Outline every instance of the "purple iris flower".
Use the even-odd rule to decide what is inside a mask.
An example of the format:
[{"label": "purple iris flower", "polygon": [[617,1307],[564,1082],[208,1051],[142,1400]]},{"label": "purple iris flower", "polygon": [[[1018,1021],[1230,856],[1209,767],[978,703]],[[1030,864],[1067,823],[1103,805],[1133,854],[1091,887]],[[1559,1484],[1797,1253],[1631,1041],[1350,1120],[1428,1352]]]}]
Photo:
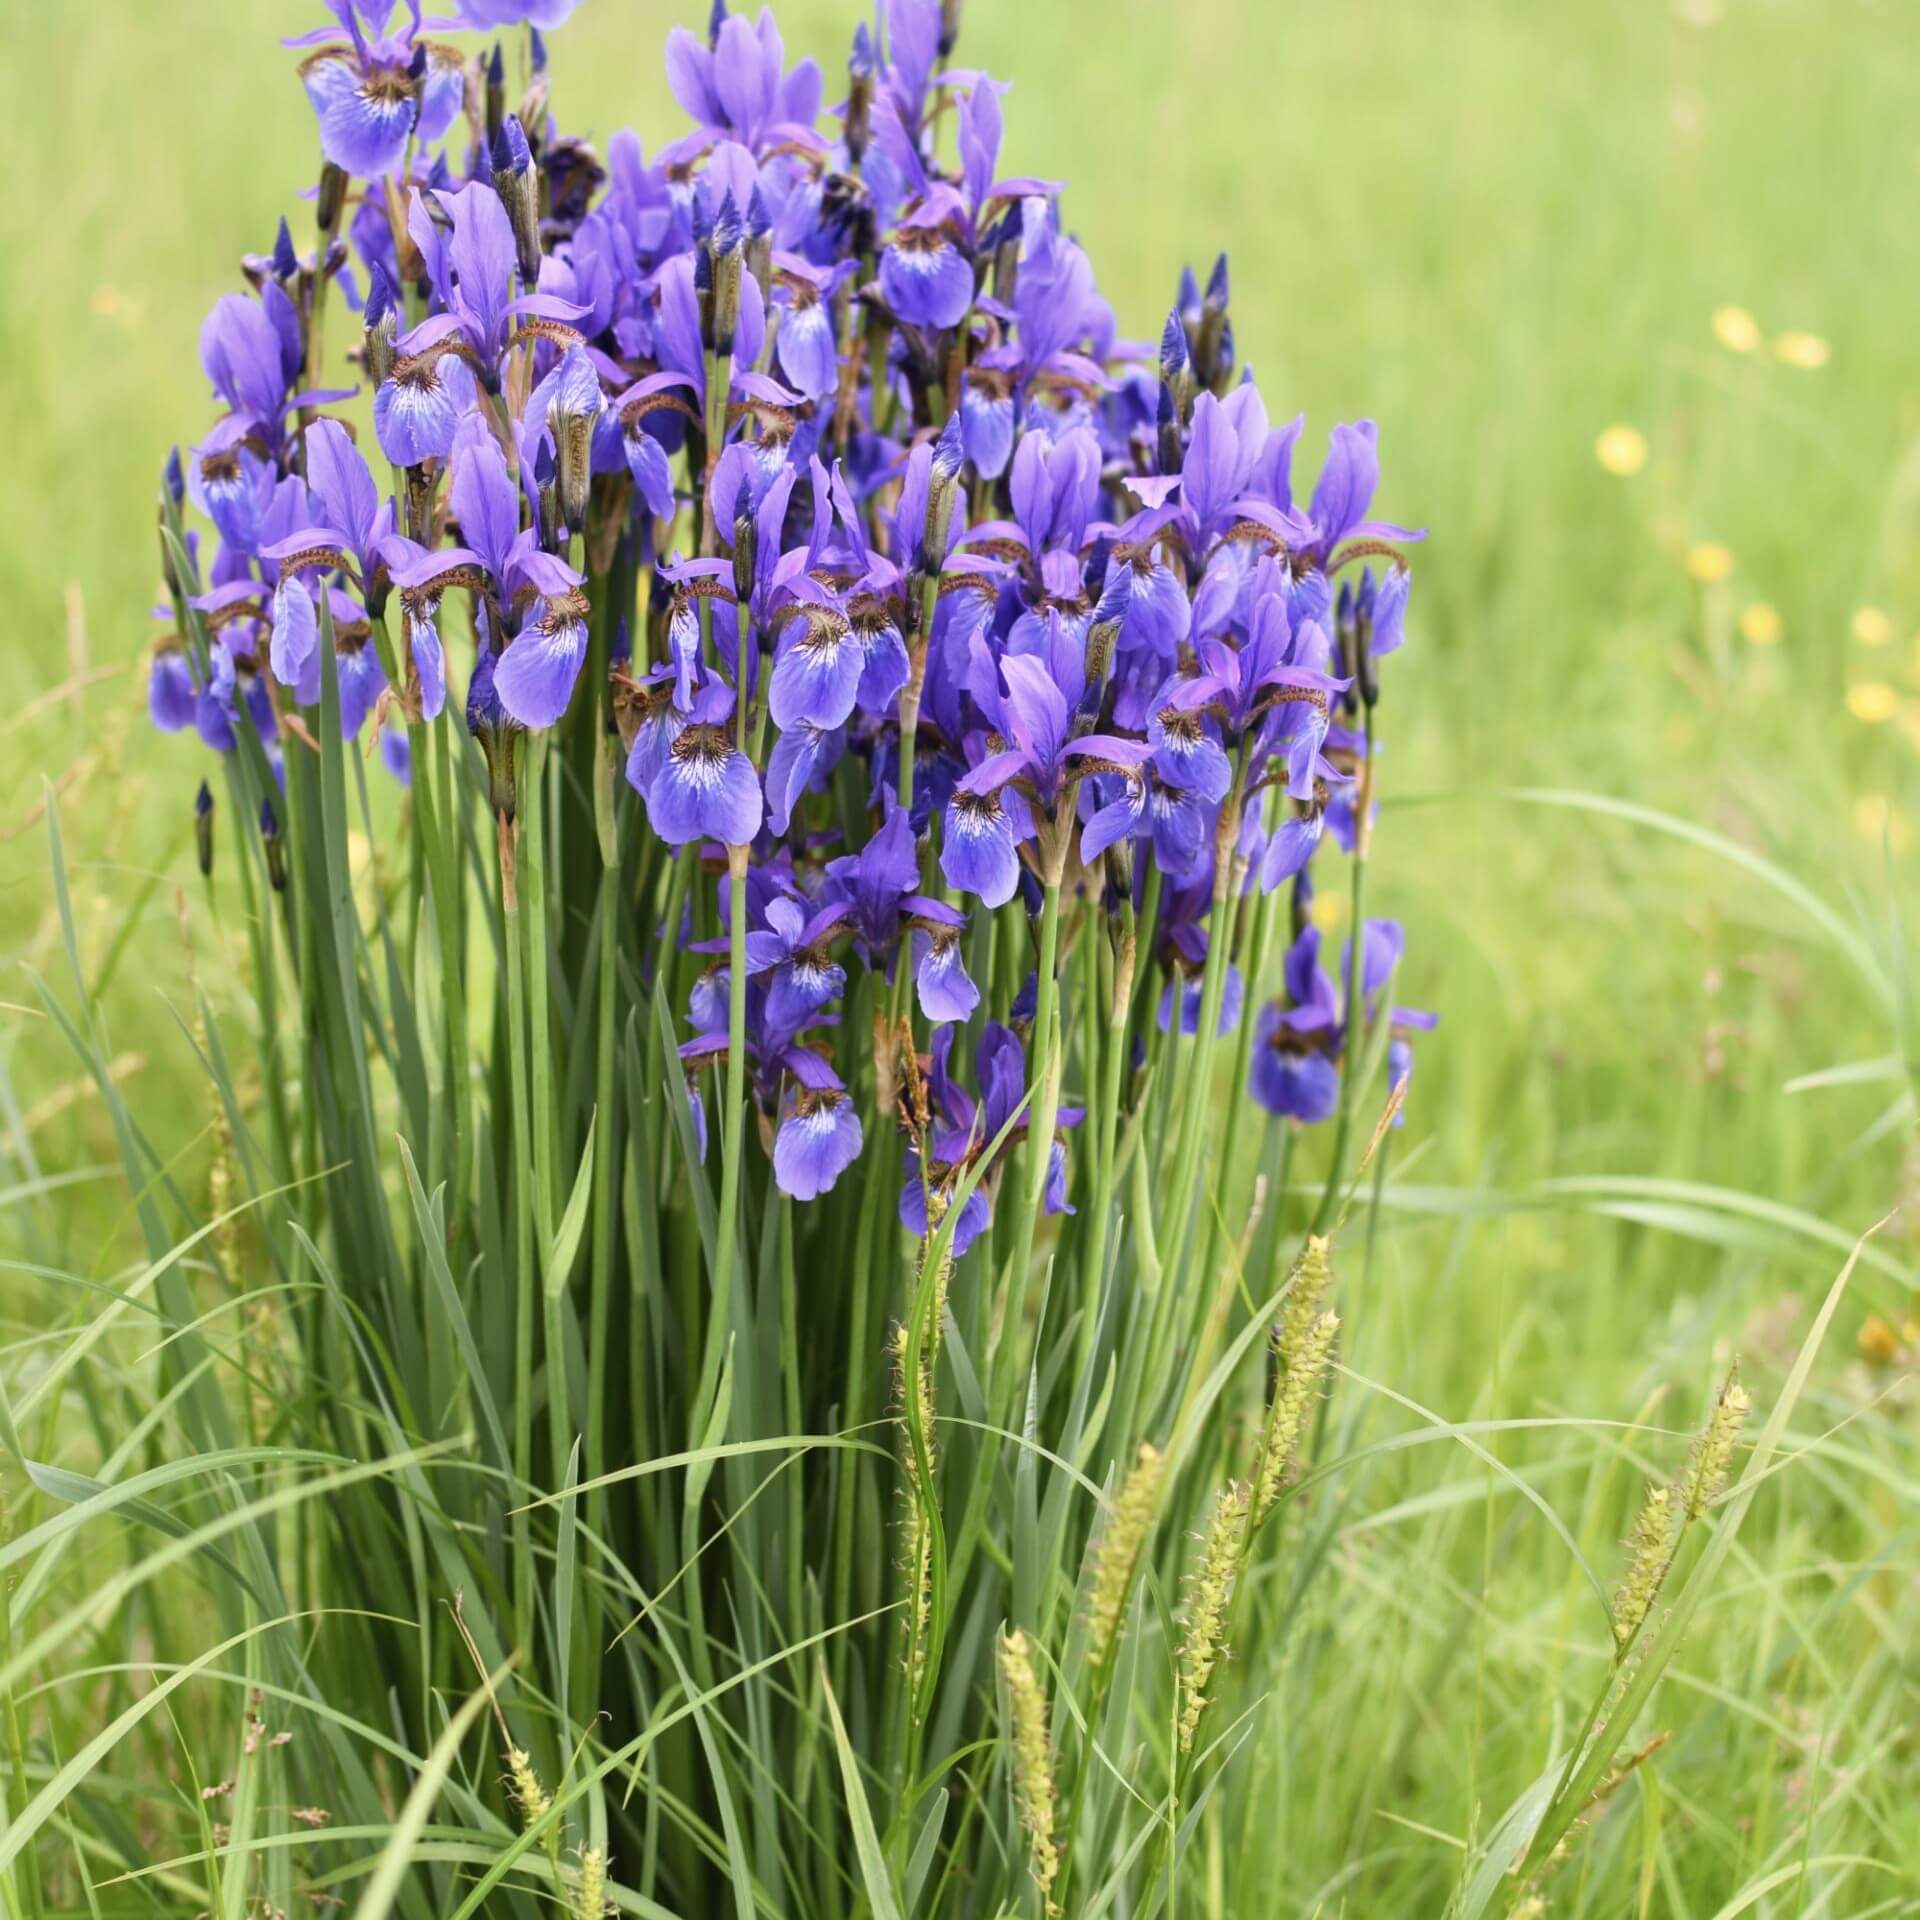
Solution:
[{"label": "purple iris flower", "polygon": [[1098,318],[1100,308],[1090,262],[1078,244],[1058,234],[1050,207],[1036,219],[1031,211],[1044,203],[1029,199],[1015,294],[1017,334],[1026,371],[1036,374],[1087,338]]},{"label": "purple iris flower", "polygon": [[[1171,1031],[1176,990],[1179,996],[1181,1033],[1189,1038],[1198,1034],[1203,1007],[1204,981],[1196,976],[1172,979],[1163,990],[1157,1009],[1157,1022],[1162,1033]],[[1223,1037],[1237,1028],[1244,1000],[1244,981],[1237,966],[1229,965],[1223,984],[1222,1002],[1218,1017],[1217,1034]]]},{"label": "purple iris flower", "polygon": [[881,257],[879,278],[882,294],[895,318],[907,325],[938,330],[958,326],[974,300],[974,268],[934,210],[925,207],[900,226]]},{"label": "purple iris flower", "polygon": [[827,897],[846,903],[854,936],[869,967],[880,967],[898,937],[901,904],[918,885],[919,871],[912,825],[905,810],[889,802],[880,826],[873,832],[860,852],[831,861],[826,868]]},{"label": "purple iris flower", "polygon": [[225,294],[214,304],[202,326],[199,341],[202,364],[215,392],[235,414],[267,430],[276,443],[292,385],[300,369],[302,355],[298,319],[282,288],[268,280],[258,301],[239,294]]},{"label": "purple iris flower", "polygon": [[769,708],[775,724],[784,730],[802,723],[816,729],[834,729],[846,722],[854,710],[866,662],[864,650],[847,615],[829,594],[802,575],[793,583],[803,596],[793,604],[777,645],[769,690]]},{"label": "purple iris flower", "polygon": [[567,327],[583,313],[580,305],[540,291],[510,297],[519,254],[510,216],[493,186],[476,180],[455,191],[429,189],[451,226],[445,232],[433,219],[418,188],[411,193],[407,223],[409,235],[422,258],[440,310],[401,337],[395,346],[403,359],[416,358],[457,340],[485,384],[495,382],[513,317],[528,316]]},{"label": "purple iris flower", "polygon": [[249,444],[251,424],[243,415],[231,414],[216,424],[203,443],[193,448],[188,484],[195,504],[213,521],[226,548],[243,555],[256,551],[275,490],[274,468]]},{"label": "purple iris flower", "polygon": [[983,755],[957,783],[946,811],[941,867],[950,885],[996,908],[1011,898],[1018,878],[1016,844],[1024,835],[1024,807],[1010,812],[1005,791],[1017,781],[1019,798],[1030,797],[1050,809],[1063,784],[1083,771],[1122,772],[1142,765],[1150,751],[1144,742],[1103,734],[1073,735],[1070,726],[1085,689],[1084,660],[1077,645],[1061,631],[1057,617],[1048,616],[1052,631],[1045,655],[1010,655],[996,666],[981,639],[974,639],[974,695],[1010,746]]},{"label": "purple iris flower", "polygon": [[[1339,993],[1319,962],[1321,934],[1309,926],[1287,952],[1284,973],[1286,1004],[1276,1001],[1262,1009],[1256,1029],[1251,1090],[1268,1111],[1312,1124],[1329,1117],[1337,1105],[1339,1079],[1351,1024],[1341,1005]],[[1404,951],[1404,934],[1398,922],[1376,918],[1364,924],[1361,954],[1361,994],[1369,1018],[1380,1018],[1380,1003]],[[1394,1028],[1428,1030],[1437,1024],[1436,1016],[1418,1010],[1394,1008],[1387,1015]],[[1402,1039],[1399,1063],[1389,1062],[1390,1084],[1397,1084],[1411,1069],[1411,1050]],[[1350,963],[1350,947],[1342,953],[1342,979]]]},{"label": "purple iris flower", "polygon": [[1343,539],[1375,539],[1399,542],[1424,540],[1424,530],[1411,530],[1391,522],[1371,520],[1366,517],[1379,481],[1376,424],[1369,419],[1335,426],[1330,433],[1328,457],[1317,482],[1308,513],[1323,563]]},{"label": "purple iris flower", "polygon": [[966,971],[960,938],[965,917],[942,903],[921,897],[911,902],[918,910],[911,920],[916,957],[916,993],[923,1015],[935,1025],[968,1020],[980,1004],[980,991]]},{"label": "purple iris flower", "polygon": [[668,80],[676,100],[698,125],[727,135],[752,149],[783,122],[810,129],[819,110],[822,78],[814,61],[806,60],[784,73],[784,44],[769,8],[763,6],[755,23],[737,14],[719,19],[711,44],[706,46],[688,29],[676,28],[669,35],[666,52]]},{"label": "purple iris flower", "polygon": [[792,252],[776,252],[773,259],[777,323],[775,350],[783,376],[796,393],[816,401],[834,393],[839,377],[838,347],[829,300],[840,275],[815,266]]},{"label": "purple iris flower", "polygon": [[844,991],[846,971],[831,959],[830,943],[849,913],[845,903],[832,903],[808,915],[802,903],[784,897],[772,899],[765,911],[765,930],[749,932],[747,939],[748,967],[754,975],[771,975],[766,984],[766,1017],[772,1028],[797,1032],[806,1026],[813,1015]]},{"label": "purple iris flower", "polygon": [[1043,431],[1031,430],[1022,436],[1013,458],[1009,486],[1015,517],[1030,551],[1036,558],[1052,547],[1076,553],[1083,542],[1098,498],[1102,456],[1098,441],[1090,428],[1074,427],[1053,440]]},{"label": "purple iris flower", "polygon": [[584,594],[573,590],[544,593],[497,659],[494,684],[502,706],[525,728],[538,729],[552,726],[564,715],[586,656],[589,638],[586,623],[588,603]]},{"label": "purple iris flower", "polygon": [[392,502],[380,497],[365,461],[344,427],[330,417],[313,420],[304,433],[307,484],[306,503],[313,517],[260,547],[261,560],[279,563],[308,551],[333,548],[354,562],[363,585],[371,580],[390,538],[393,521]]},{"label": "purple iris flower", "polygon": [[1151,538],[1138,542],[1117,544],[1112,550],[1096,619],[1116,619],[1121,623],[1116,642],[1123,653],[1149,657],[1170,666],[1191,632],[1192,610],[1185,588],[1168,564],[1160,542]]},{"label": "purple iris flower", "polygon": [[1396,652],[1403,642],[1405,617],[1410,591],[1411,576],[1407,568],[1397,565],[1389,568],[1376,584],[1371,567],[1364,568],[1358,587],[1343,582],[1336,610],[1336,628],[1344,634],[1364,629],[1366,652],[1371,660]]},{"label": "purple iris flower", "polygon": [[1277,1000],[1263,1006],[1256,1025],[1251,1090],[1260,1104],[1273,1114],[1313,1125],[1331,1116],[1338,1101],[1340,1027],[1336,991],[1319,962],[1321,936],[1317,927],[1307,927],[1287,952],[1284,969],[1286,1005]]},{"label": "purple iris flower", "polygon": [[858,1158],[864,1141],[860,1119],[844,1088],[822,1063],[822,1072],[832,1084],[818,1087],[797,1083],[785,1097],[781,1122],[774,1140],[773,1166],[776,1185],[783,1194],[806,1202],[831,1190],[841,1173]]},{"label": "purple iris flower", "polygon": [[162,644],[155,652],[150,669],[148,685],[149,713],[154,725],[163,732],[178,732],[193,724],[199,699],[191,666],[177,641]]},{"label": "purple iris flower", "polygon": [[451,352],[452,341],[444,338],[418,352],[400,357],[376,391],[374,403],[375,433],[383,452],[394,465],[409,467],[449,457],[461,421],[473,406],[474,382],[466,363]]},{"label": "purple iris flower", "polygon": [[458,11],[461,24],[483,30],[495,30],[525,23],[542,31],[551,31],[566,23],[581,0],[458,0]]},{"label": "purple iris flower", "polygon": [[[987,1152],[1019,1108],[1026,1093],[1026,1056],[1019,1036],[1009,1027],[989,1021],[976,1047],[975,1068],[981,1095],[977,1103],[952,1077],[948,1068],[956,1028],[944,1025],[934,1036],[926,1075],[932,1119],[924,1174],[919,1149],[909,1150],[898,1212],[902,1224],[921,1237],[929,1235],[929,1194],[938,1202],[951,1193],[962,1175]],[[987,1182],[998,1166],[995,1161],[969,1197],[956,1224],[953,1247],[957,1258],[992,1221]],[[1057,1139],[1051,1147],[1043,1204],[1048,1213],[1069,1212],[1064,1148]],[[998,1152],[1004,1157],[1026,1136],[1025,1113]],[[1056,1122],[1062,1129],[1076,1126],[1083,1116],[1079,1109],[1061,1108]]]},{"label": "purple iris flower", "polygon": [[649,375],[624,392],[613,405],[622,429],[624,453],[634,484],[654,517],[671,521],[677,506],[667,444],[649,421],[657,423],[685,403],[672,390],[693,385],[688,377],[670,370]]},{"label": "purple iris flower", "polygon": [[967,458],[983,480],[997,480],[1006,470],[1014,448],[1015,416],[1014,392],[1018,369],[1018,351],[1003,347],[988,350],[967,370],[960,408]]},{"label": "purple iris flower", "polygon": [[465,63],[455,48],[421,39],[420,0],[410,0],[402,32],[388,37],[385,32],[394,0],[324,0],[349,40],[339,45],[334,28],[319,28],[285,42],[288,46],[317,48],[301,62],[300,77],[315,112],[324,156],[349,175],[378,179],[399,170],[411,139],[424,148],[443,136],[462,107]]},{"label": "purple iris flower", "polygon": [[695,693],[688,715],[669,709],[663,723],[667,732],[655,765],[648,766],[638,739],[628,763],[628,779],[644,795],[654,830],[671,845],[712,839],[728,845],[750,844],[760,829],[764,807],[758,775],[745,754],[739,751],[728,723],[733,713],[733,690],[714,680]]},{"label": "purple iris flower", "polygon": [[1169,879],[1190,879],[1210,852],[1213,827],[1209,810],[1194,793],[1168,784],[1150,765],[1121,775],[1096,775],[1082,790],[1081,858],[1086,864],[1125,838],[1149,844],[1155,861]]},{"label": "purple iris flower", "polygon": [[[355,739],[388,685],[376,650],[370,643],[370,626],[364,615],[349,602],[344,610],[339,606],[345,595],[335,595],[336,668],[340,705],[340,722],[343,739]],[[350,618],[342,622],[341,611],[349,611]]]},{"label": "purple iris flower", "polygon": [[379,747],[382,763],[391,777],[402,787],[410,788],[412,784],[412,756],[410,739],[406,732],[398,727],[386,726],[381,729]]}]

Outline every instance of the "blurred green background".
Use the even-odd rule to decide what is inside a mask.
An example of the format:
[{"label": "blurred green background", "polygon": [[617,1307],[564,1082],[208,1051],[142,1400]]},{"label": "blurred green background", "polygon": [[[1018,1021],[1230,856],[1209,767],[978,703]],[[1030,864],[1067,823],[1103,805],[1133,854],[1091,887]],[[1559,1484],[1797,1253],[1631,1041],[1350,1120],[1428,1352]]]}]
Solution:
[{"label": "blurred green background", "polygon": [[[1804,1077],[1890,1055],[1900,1038],[1805,915],[1751,874],[1643,824],[1514,799],[1513,787],[1576,788],[1671,812],[1782,864],[1891,954],[1920,853],[1920,260],[1912,216],[1920,181],[1920,9],[1870,0],[1354,0],[1337,8],[1232,0],[968,0],[959,59],[1010,77],[1008,165],[1071,182],[1065,206],[1129,335],[1156,336],[1182,263],[1231,252],[1235,333],[1276,417],[1307,409],[1306,474],[1334,419],[1381,421],[1386,514],[1433,530],[1417,557],[1412,641],[1389,675],[1374,901],[1409,927],[1403,998],[1442,1011],[1397,1148],[1377,1297],[1363,1304],[1353,1366],[1452,1416],[1570,1411],[1630,1418],[1664,1387],[1684,1428],[1733,1351],[1745,1352],[1760,1404],[1848,1240],[1920,1187],[1910,1094],[1892,1069],[1792,1091]],[[315,23],[302,0],[15,0],[0,75],[0,435],[9,467],[0,537],[7,703],[0,711],[0,1084],[7,1184],[108,1159],[105,1119],[25,970],[63,967],[47,875],[44,792],[58,796],[81,944],[133,1110],[189,1170],[205,1156],[206,1095],[186,1064],[191,975],[223,1018],[238,1015],[217,909],[192,868],[190,813],[203,750],[147,728],[143,668],[157,578],[152,499],[161,459],[211,418],[195,345],[200,318],[314,171],[312,122],[277,37]],[[1772,1515],[1764,1577],[1836,1583],[1872,1555],[1892,1554],[1910,1607],[1913,1553],[1895,1518],[1914,1486],[1912,1205],[1847,1303],[1808,1406],[1875,1466]],[[600,139],[630,122],[651,151],[681,130],[659,70],[662,37],[692,6],[589,0],[553,47],[562,120]],[[31,1256],[103,1273],[122,1247],[124,1197],[107,1181],[43,1194],[7,1217]],[[1900,1671],[1898,1605],[1836,1646],[1837,1671],[1742,1667],[1783,1717],[1858,1698],[1859,1674]],[[1423,1746],[1412,1709],[1383,1798],[1454,1832],[1470,1824],[1474,1768]],[[1550,1551],[1506,1585],[1490,1565],[1475,1608],[1495,1638],[1559,1592]],[[838,69],[853,15],[850,0],[783,0],[787,46]],[[1705,1825],[1706,1844],[1740,1852],[1752,1806]],[[31,1302],[8,1283],[6,1338],[32,1342]],[[1530,1653],[1507,1677],[1517,1727],[1538,1670]]]}]

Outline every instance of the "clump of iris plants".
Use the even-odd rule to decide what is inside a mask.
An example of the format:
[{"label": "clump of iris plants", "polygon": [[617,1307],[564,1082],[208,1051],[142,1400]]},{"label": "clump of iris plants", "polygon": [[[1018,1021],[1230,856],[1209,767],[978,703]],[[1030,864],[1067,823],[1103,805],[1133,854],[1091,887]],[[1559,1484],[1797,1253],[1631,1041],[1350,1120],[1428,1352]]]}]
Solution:
[{"label": "clump of iris plants", "polygon": [[[474,1662],[518,1649],[533,1671],[498,1683],[515,1767],[544,1781],[538,1858],[587,1841],[578,1781],[690,1693],[746,1740],[816,1740],[844,1718],[893,1872],[963,1849],[939,1911],[994,1912],[992,1888],[1060,1910],[1160,1869],[1074,1717],[1052,1716],[1060,1805],[1036,1814],[1049,1696],[1125,1721],[1131,1691],[1161,1688],[1167,1830],[1225,1756],[1194,1736],[1254,1527],[1284,1495],[1327,1357],[1280,1356],[1288,1444],[1275,1452],[1260,1354],[1308,1245],[1318,1301],[1361,1164],[1400,1116],[1422,1014],[1398,1005],[1403,930],[1365,912],[1385,677],[1406,633],[1414,531],[1380,518],[1375,424],[1333,426],[1310,487],[1294,478],[1305,422],[1277,417],[1238,352],[1225,256],[1138,342],[1103,299],[1061,183],[1022,174],[1004,154],[1003,83],[961,61],[955,0],[880,0],[838,76],[790,56],[768,9],[670,32],[666,71],[687,125],[590,144],[557,117],[545,38],[572,0],[470,0],[450,24],[383,0],[329,0],[330,20],[289,44],[318,132],[317,191],[208,313],[199,344],[216,409],[167,469],[159,507],[167,589],[149,688],[157,726],[197,734],[223,765],[201,809],[202,864],[241,893],[260,1018],[260,1182],[350,1313],[306,1325],[304,1362],[331,1392],[389,1402],[407,1433],[464,1437],[489,1472],[450,1491],[438,1579],[462,1578]],[[647,1817],[613,1811],[613,1880],[696,1909],[721,1888],[709,1729],[658,1749]],[[1008,1838],[990,1850],[929,1766],[993,1709],[1002,1648],[1017,1647],[1013,1763],[965,1787]],[[377,1608],[392,1518],[343,1510],[339,1577]],[[822,1913],[848,1903],[833,1850],[797,1812],[783,1841]],[[1153,1567],[1200,1595],[1187,1636],[1139,1613]],[[593,1580],[557,1596],[546,1559],[548,1503],[569,1488],[567,1561]],[[618,1622],[670,1591],[644,1651],[608,1652]],[[409,1671],[421,1635],[366,1625],[378,1661]],[[1195,1574],[1172,1510],[1214,1535]],[[795,1791],[841,1792],[830,1763]]]}]

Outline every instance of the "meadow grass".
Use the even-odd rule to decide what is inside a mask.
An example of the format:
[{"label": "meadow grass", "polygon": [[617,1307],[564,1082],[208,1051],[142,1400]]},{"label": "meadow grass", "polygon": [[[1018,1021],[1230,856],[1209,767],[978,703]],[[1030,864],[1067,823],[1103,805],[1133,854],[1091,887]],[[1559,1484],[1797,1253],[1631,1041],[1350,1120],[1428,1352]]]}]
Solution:
[{"label": "meadow grass", "polygon": [[[1381,1183],[1378,1225],[1347,1248],[1332,1433],[1236,1635],[1236,1753],[1193,1853],[1181,1913],[1501,1911],[1480,1850],[1573,1740],[1613,1658],[1604,1607],[1646,1479],[1676,1473],[1736,1352],[1764,1434],[1854,1237],[1914,1191],[1912,968],[1898,932],[1920,832],[1920,384],[1908,345],[1916,146],[1904,96],[1920,22],[1864,3],[1707,7],[1358,6],[1292,18],[1251,4],[973,5],[968,57],[1019,78],[1007,115],[1023,166],[1080,182],[1066,202],[1130,331],[1152,332],[1181,260],[1233,250],[1239,342],[1276,405],[1386,421],[1393,509],[1435,527],[1396,703],[1374,898],[1420,929],[1415,999],[1446,1012]],[[430,1667],[432,1751],[413,1750],[377,1680],[341,1665],[339,1622],[303,1622],[295,1639],[313,1691],[258,1705],[271,1746],[241,1805],[199,1796],[239,1769],[248,1686],[273,1686],[264,1599],[233,1502],[293,1540],[302,1508],[380,1476],[407,1490],[392,1590],[442,1619],[454,1596],[433,1557],[439,1463],[371,1422],[299,1459],[267,1406],[304,1405],[324,1383],[260,1377],[224,1393],[240,1428],[220,1441],[194,1404],[201,1385],[273,1352],[272,1315],[305,1313],[313,1269],[274,1265],[222,1173],[219,1071],[251,1107],[237,904],[192,877],[189,760],[146,731],[140,693],[157,459],[201,403],[192,329],[310,166],[310,125],[271,36],[310,24],[300,7],[151,8],[25,9],[0,78],[8,180],[0,215],[0,419],[14,479],[0,542],[14,699],[0,784],[10,970],[5,996],[7,1502],[11,1799],[49,1798],[33,1847],[1,1851],[16,1912],[232,1912],[312,1878],[279,1844],[211,1873],[212,1821],[266,1835],[316,1753],[374,1815],[325,1854],[345,1897],[409,1900],[407,1852],[460,1881],[506,1836],[456,1733],[486,1710],[475,1672]],[[1915,1897],[1913,1284],[1920,1230],[1911,1208],[1868,1243],[1775,1443],[1780,1451],[1621,1757],[1672,1734],[1621,1782],[1542,1890],[1556,1915],[1898,1912]],[[657,8],[591,0],[560,44],[570,120],[665,125]],[[141,1128],[206,1235],[167,1266],[141,1215],[171,1203],[119,1181],[117,1129]],[[782,1912],[781,1862],[746,1858],[734,1812],[666,1807],[659,1824]],[[754,1774],[763,1795],[861,1804],[837,1699],[802,1781]],[[781,9],[790,45],[833,56],[846,10],[815,0]],[[51,887],[43,782],[52,783],[72,889],[70,939]],[[580,1579],[581,1540],[542,1519],[539,1580]],[[1618,422],[1646,435],[1643,470],[1609,474],[1595,438]],[[1711,322],[1729,304],[1758,316],[1758,350],[1726,346]],[[164,1324],[207,1372],[160,1388]],[[1846,704],[1857,684],[1895,687],[1894,715],[1870,725]],[[1150,156],[1127,203],[1102,191],[1115,152]],[[1831,348],[1818,369],[1782,361],[1774,342],[1796,328]],[[247,1301],[181,1335],[240,1262]],[[1174,1635],[1171,1586],[1155,1591],[1141,1634]],[[683,1742],[754,1739],[718,1713]]]}]

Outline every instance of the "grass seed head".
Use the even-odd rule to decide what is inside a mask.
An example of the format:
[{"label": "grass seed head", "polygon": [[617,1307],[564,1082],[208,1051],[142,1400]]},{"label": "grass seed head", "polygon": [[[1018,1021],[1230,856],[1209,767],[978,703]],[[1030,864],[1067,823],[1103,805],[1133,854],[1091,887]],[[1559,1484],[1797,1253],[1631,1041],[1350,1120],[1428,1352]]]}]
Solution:
[{"label": "grass seed head", "polygon": [[1119,1641],[1126,1605],[1140,1553],[1155,1520],[1165,1457],[1149,1443],[1141,1443],[1134,1465],[1123,1483],[1095,1553],[1089,1608],[1088,1660],[1095,1668],[1105,1665]]},{"label": "grass seed head", "polygon": [[551,1799],[540,1782],[528,1751],[512,1745],[508,1750],[507,1759],[510,1789],[514,1802],[520,1809],[524,1826],[529,1829],[540,1823],[551,1809]]},{"label": "grass seed head", "polygon": [[1673,1488],[1665,1485],[1649,1486],[1628,1542],[1628,1565],[1613,1602],[1613,1629],[1617,1645],[1623,1650],[1630,1643],[1652,1607],[1672,1561],[1675,1533],[1675,1501]]},{"label": "grass seed head", "polygon": [[1237,1482],[1220,1489],[1190,1581],[1186,1617],[1186,1631],[1179,1655],[1180,1685],[1179,1745],[1183,1754],[1190,1751],[1207,1699],[1207,1689],[1216,1668],[1226,1656],[1227,1617],[1245,1546],[1248,1490]]},{"label": "grass seed head", "polygon": [[1700,1517],[1726,1485],[1733,1452],[1751,1408],[1751,1397],[1739,1380],[1737,1360],[1726,1379],[1707,1423],[1694,1443],[1688,1478],[1684,1519],[1688,1524]]},{"label": "grass seed head", "polygon": [[1028,1842],[1030,1867],[1048,1916],[1060,1911],[1051,1892],[1061,1864],[1056,1840],[1057,1804],[1049,1730],[1049,1710],[1045,1691],[1034,1670],[1030,1645],[1024,1632],[1016,1628],[1000,1640],[1000,1666],[1011,1709],[1011,1741],[1015,1793]]}]

